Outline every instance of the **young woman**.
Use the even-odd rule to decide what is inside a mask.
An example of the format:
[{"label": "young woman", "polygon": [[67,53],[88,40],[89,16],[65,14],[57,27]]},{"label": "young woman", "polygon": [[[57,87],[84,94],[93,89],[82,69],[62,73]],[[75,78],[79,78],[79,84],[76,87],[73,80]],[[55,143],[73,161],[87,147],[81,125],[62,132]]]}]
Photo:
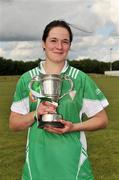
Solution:
[{"label": "young woman", "polygon": [[[24,130],[24,129],[28,128],[28,135],[26,149],[26,158],[23,170],[22,180],[94,180],[87,153],[87,146],[84,131],[91,131],[104,128],[107,126],[108,120],[106,113],[104,109],[108,104],[108,102],[105,97],[101,91],[90,77],[81,71],[77,69],[70,66],[67,61],[67,55],[70,49],[72,40],[72,34],[71,30],[69,26],[65,21],[56,20],[49,23],[46,27],[43,34],[42,41],[42,46],[44,50],[45,54],[45,61],[40,62],[39,66],[29,71],[22,75],[17,84],[13,102],[11,108],[11,112],[9,124],[10,128],[16,131]],[[37,75],[40,76],[43,74],[65,74],[72,79],[73,83],[73,90],[63,98],[59,102],[57,108],[54,104],[47,102],[42,102],[37,106],[37,99],[33,97],[28,86],[32,78]],[[46,126],[43,128],[38,128],[34,117],[34,113],[36,113],[36,106],[37,108],[37,115],[38,117],[44,114],[57,112],[62,115],[62,119],[58,120],[65,126],[62,128],[58,128],[51,126]],[[62,92],[68,89],[68,84],[65,82],[63,87]],[[84,123],[82,119],[83,114],[86,114],[88,118]]]}]

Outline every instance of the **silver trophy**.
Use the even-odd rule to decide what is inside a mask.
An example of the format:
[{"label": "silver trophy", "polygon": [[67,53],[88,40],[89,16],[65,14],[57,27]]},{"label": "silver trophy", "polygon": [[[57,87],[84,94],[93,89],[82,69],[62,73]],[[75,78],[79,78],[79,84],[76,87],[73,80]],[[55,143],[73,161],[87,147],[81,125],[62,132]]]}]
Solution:
[{"label": "silver trophy", "polygon": [[[66,95],[71,91],[72,91],[73,87],[73,82],[69,77],[65,75],[51,74],[44,74],[46,75],[39,76],[35,76],[31,81],[29,85],[30,90],[34,97],[38,98],[42,101],[48,101],[52,103],[54,103],[58,105],[58,101]],[[39,119],[38,117],[38,127],[39,127],[43,128],[45,125],[49,125],[61,128],[64,126],[61,122],[57,121],[60,119],[62,119],[62,116],[56,112],[57,113],[50,113],[42,115]],[[70,85],[70,89],[62,95],[61,96],[62,84],[63,80],[69,81]]]}]

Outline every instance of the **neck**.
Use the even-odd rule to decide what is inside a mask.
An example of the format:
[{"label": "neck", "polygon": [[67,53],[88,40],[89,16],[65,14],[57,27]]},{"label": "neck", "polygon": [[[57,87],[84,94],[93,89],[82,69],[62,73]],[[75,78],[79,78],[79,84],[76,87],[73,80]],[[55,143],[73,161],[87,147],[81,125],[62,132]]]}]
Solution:
[{"label": "neck", "polygon": [[46,74],[60,74],[64,66],[65,62],[61,62],[59,63],[51,62],[50,60],[50,62],[47,60],[46,60],[43,66],[44,66],[44,67]]}]

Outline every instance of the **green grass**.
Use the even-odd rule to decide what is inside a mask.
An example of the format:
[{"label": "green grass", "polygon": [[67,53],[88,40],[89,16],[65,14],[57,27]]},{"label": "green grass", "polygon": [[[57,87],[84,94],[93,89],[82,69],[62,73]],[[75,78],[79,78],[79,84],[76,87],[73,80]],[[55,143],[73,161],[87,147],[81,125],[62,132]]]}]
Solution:
[{"label": "green grass", "polygon": [[25,144],[26,138],[26,132],[22,132],[16,133],[9,130],[8,123],[10,122],[8,122],[10,111],[10,107],[12,100],[13,95],[15,86],[18,79],[19,78],[14,76],[8,77],[3,76],[5,77],[0,77],[0,180],[20,180],[21,173],[22,169],[22,165],[24,160]]},{"label": "green grass", "polygon": [[[93,132],[86,133],[88,142],[88,150],[95,177],[95,180],[119,180],[119,174],[118,170],[119,166],[119,116],[118,118],[119,112],[119,77],[106,77],[102,75],[91,75],[92,77],[103,91],[107,97],[109,101],[110,105],[107,109],[107,111],[109,118],[109,124],[107,129]],[[25,154],[26,132],[20,132],[16,133],[9,130],[8,126],[8,122],[10,110],[10,106],[12,99],[15,87],[18,77],[16,76],[1,76],[0,79],[0,180],[21,180],[21,173],[23,165]]]},{"label": "green grass", "polygon": [[119,180],[119,173],[118,169],[119,165],[119,119],[119,77],[115,77],[97,76],[93,76],[93,78],[98,85],[103,91],[106,96],[107,97],[110,104],[107,109],[107,111],[109,119],[109,124],[107,128],[107,129],[102,130],[91,133],[87,133],[88,141],[89,154],[92,164],[96,180]]}]

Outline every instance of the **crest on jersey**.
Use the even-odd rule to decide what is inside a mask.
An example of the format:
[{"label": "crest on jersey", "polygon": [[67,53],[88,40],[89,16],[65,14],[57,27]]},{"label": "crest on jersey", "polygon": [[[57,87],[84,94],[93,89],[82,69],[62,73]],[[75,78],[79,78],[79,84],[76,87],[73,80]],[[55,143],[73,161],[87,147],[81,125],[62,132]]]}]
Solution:
[{"label": "crest on jersey", "polygon": [[73,100],[76,94],[76,90],[73,90],[69,92],[69,94],[72,100]]}]

